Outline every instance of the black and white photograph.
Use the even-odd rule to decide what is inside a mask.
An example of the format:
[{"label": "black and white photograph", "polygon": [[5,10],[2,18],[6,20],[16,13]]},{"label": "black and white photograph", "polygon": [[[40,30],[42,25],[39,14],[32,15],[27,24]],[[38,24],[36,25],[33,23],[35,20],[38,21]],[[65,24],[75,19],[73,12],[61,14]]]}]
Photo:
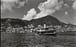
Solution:
[{"label": "black and white photograph", "polygon": [[1,35],[1,47],[76,47],[76,0],[2,0],[0,1],[1,3],[1,16],[0,20],[1,24],[0,28],[2,29],[0,29]]}]

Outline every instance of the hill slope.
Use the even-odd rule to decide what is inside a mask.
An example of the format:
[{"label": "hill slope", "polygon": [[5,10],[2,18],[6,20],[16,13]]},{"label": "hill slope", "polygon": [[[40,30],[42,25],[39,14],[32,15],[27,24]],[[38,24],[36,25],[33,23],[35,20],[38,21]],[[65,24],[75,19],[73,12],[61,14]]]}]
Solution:
[{"label": "hill slope", "polygon": [[26,26],[32,24],[35,26],[47,24],[45,25],[59,25],[63,26],[67,23],[64,23],[60,21],[56,18],[52,16],[48,15],[48,16],[37,19],[33,19],[30,21],[20,19],[8,18],[3,18],[5,19],[1,18],[0,20],[2,24],[6,24],[7,26],[7,23],[13,25],[11,26],[17,25],[22,26]]},{"label": "hill slope", "polygon": [[60,21],[56,18],[52,16],[48,15],[48,16],[37,19],[34,19],[30,21],[30,23],[36,26],[37,25],[41,25],[45,24],[50,25],[61,25],[66,24]]}]

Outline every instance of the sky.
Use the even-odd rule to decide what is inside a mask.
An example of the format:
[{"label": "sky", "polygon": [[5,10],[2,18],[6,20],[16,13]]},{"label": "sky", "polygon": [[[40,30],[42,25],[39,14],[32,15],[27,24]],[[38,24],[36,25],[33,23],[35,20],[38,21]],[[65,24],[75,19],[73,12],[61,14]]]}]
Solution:
[{"label": "sky", "polygon": [[[2,8],[2,14],[1,15],[2,18],[20,18],[20,19],[23,18],[24,15],[27,15],[28,11],[30,11],[33,8],[34,8],[33,11],[36,11],[36,13],[39,13],[40,11],[39,9],[38,6],[40,6],[39,4],[42,3],[42,4],[45,2],[45,0],[28,0],[28,1],[25,1],[25,0],[24,1],[18,1],[18,0],[15,0],[15,1],[13,0],[13,2],[16,2],[18,5],[15,6],[15,4],[12,3],[12,4],[9,5],[9,4],[7,4],[9,6],[9,8],[7,7],[8,10],[4,11],[5,8]],[[76,3],[75,1],[72,1],[72,0],[63,0],[64,1],[64,5],[63,6],[59,8],[59,10],[54,12],[51,16],[53,16],[59,19],[61,21],[66,23],[72,23],[72,24],[76,24],[76,8],[75,7],[76,7],[75,3]],[[42,13],[44,10],[41,10]],[[11,2],[10,0],[9,2]],[[6,0],[3,1],[6,1]],[[18,6],[16,7],[16,6]],[[36,9],[34,10],[34,9]],[[7,2],[8,3],[8,2]],[[13,4],[13,5],[12,5]],[[74,5],[73,4],[74,4]],[[46,7],[47,8],[47,7]],[[73,8],[74,7],[74,8]],[[41,8],[40,8],[41,9]],[[44,9],[44,8],[43,8]],[[51,10],[52,11],[52,10]],[[36,15],[37,15],[37,14]]]}]

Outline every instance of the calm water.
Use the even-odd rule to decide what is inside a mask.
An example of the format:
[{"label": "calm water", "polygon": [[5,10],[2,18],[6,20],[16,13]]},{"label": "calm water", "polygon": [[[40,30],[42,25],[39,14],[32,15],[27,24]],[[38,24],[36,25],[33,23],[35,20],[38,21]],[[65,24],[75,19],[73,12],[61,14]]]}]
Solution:
[{"label": "calm water", "polygon": [[[72,35],[68,35],[68,32],[67,35],[63,35],[63,32],[61,36],[61,32],[60,35],[59,34],[56,37],[53,37],[53,36],[43,36],[43,35],[34,34],[34,33],[1,33],[1,47],[76,47],[76,36],[75,35],[73,35],[73,32]],[[69,34],[71,34],[69,33]],[[64,33],[65,34],[65,33]],[[75,34],[75,33],[74,34]]]}]

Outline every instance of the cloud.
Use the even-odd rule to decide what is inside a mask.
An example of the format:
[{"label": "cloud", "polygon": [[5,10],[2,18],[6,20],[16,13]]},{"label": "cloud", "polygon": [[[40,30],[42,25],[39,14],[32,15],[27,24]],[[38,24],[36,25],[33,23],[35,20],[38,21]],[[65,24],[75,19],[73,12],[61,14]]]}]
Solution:
[{"label": "cloud", "polygon": [[64,1],[60,1],[60,2],[57,0],[48,0],[44,2],[43,2],[38,5],[38,9],[41,11],[38,13],[37,12],[35,9],[35,8],[30,9],[27,13],[27,14],[23,16],[25,17],[21,19],[29,20],[36,19],[47,16],[47,15],[51,15],[57,11],[60,10],[61,6],[62,8],[63,2]]},{"label": "cloud", "polygon": [[58,0],[48,0],[42,3],[40,3],[38,7],[41,12],[37,14],[35,18],[34,19],[40,18],[48,15],[52,15],[54,13],[58,10],[60,10],[61,6],[62,8],[63,1],[58,2]]},{"label": "cloud", "polygon": [[[57,11],[62,10],[60,9],[64,9],[61,7],[71,7],[67,4],[64,4],[64,1],[60,0],[61,1],[55,0],[48,0],[44,2],[42,2],[40,3],[37,8],[41,11],[38,13],[37,12],[35,9],[35,8],[30,9],[27,13],[28,14],[24,15],[25,16],[21,19],[25,20],[29,20],[36,19],[47,16],[47,15],[51,15]],[[76,18],[73,18],[74,19],[70,22],[76,25]],[[65,11],[65,15],[68,15],[70,13],[67,11]],[[75,2],[72,4],[75,5]],[[76,17],[76,15],[74,16]],[[75,14],[76,14],[76,13],[75,12]]]},{"label": "cloud", "polygon": [[71,21],[70,22],[75,25],[76,25],[76,11],[73,12],[73,17]]},{"label": "cloud", "polygon": [[1,12],[5,11],[6,10],[12,10],[12,9],[17,7],[18,8],[23,7],[21,6],[25,6],[23,5],[28,1],[26,0],[21,1],[19,0],[1,0]]},{"label": "cloud", "polygon": [[76,12],[75,10],[74,19],[73,21],[75,25],[76,25]]},{"label": "cloud", "polygon": [[68,11],[65,11],[65,15],[68,15]]},{"label": "cloud", "polygon": [[76,25],[76,16],[73,21],[74,21],[74,25]]},{"label": "cloud", "polygon": [[26,15],[23,15],[25,16],[21,19],[26,20],[32,20],[33,18],[36,14],[37,13],[35,9],[33,8],[29,10]]},{"label": "cloud", "polygon": [[74,10],[75,9],[76,11],[76,0],[75,0],[72,6]]},{"label": "cloud", "polygon": [[65,3],[64,6],[67,7],[71,7],[69,5]]}]

